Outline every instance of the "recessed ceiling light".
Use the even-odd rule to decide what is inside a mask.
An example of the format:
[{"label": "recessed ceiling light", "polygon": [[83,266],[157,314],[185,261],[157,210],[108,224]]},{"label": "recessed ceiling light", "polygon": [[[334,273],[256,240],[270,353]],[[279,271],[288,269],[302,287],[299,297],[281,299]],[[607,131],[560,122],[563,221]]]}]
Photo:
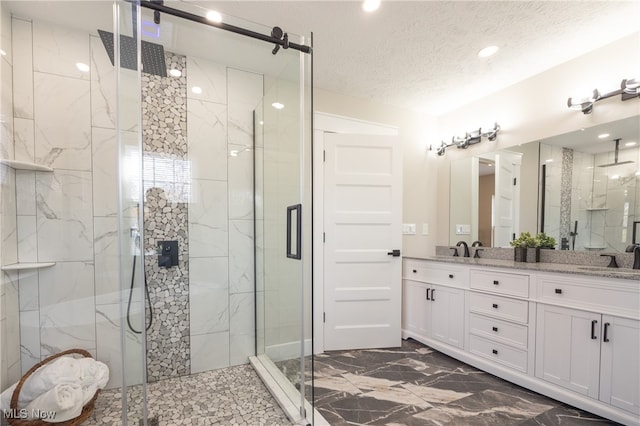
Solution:
[{"label": "recessed ceiling light", "polygon": [[362,9],[367,12],[372,12],[376,10],[380,7],[381,1],[379,0],[364,0],[362,5]]},{"label": "recessed ceiling light", "polygon": [[176,69],[171,69],[169,72],[170,75],[174,77],[179,77],[183,74],[182,73],[180,70]]},{"label": "recessed ceiling light", "polygon": [[219,23],[223,22],[222,21],[222,16],[219,12],[211,10],[212,11],[208,11],[206,15],[206,19],[212,22]]},{"label": "recessed ceiling light", "polygon": [[550,163],[554,161],[553,158],[550,158],[545,161],[546,163]]},{"label": "recessed ceiling light", "polygon": [[489,57],[493,55],[499,50],[498,46],[493,45],[491,46],[486,47],[478,52],[478,56],[481,58],[485,58]]},{"label": "recessed ceiling light", "polygon": [[81,62],[78,62],[75,64],[78,70],[82,72],[89,72],[90,68],[89,65],[86,64]]},{"label": "recessed ceiling light", "polygon": [[5,56],[6,55],[6,51],[2,49],[0,49],[0,54],[1,56]]},{"label": "recessed ceiling light", "polygon": [[278,102],[274,102],[273,104],[272,102],[272,106],[277,109],[280,110],[284,108],[284,105],[282,103]]},{"label": "recessed ceiling light", "polygon": [[259,121],[259,123],[260,125],[264,125],[264,121],[260,120],[262,121]]},{"label": "recessed ceiling light", "polygon": [[191,90],[193,94],[201,94],[202,92],[202,88],[198,86],[193,86]]},{"label": "recessed ceiling light", "polygon": [[599,139],[603,139],[608,137],[611,135],[608,133],[604,133],[599,135],[598,136]]},{"label": "recessed ceiling light", "polygon": [[637,143],[634,141],[629,141],[631,142],[627,142],[626,141],[625,146],[630,147],[635,146]]}]

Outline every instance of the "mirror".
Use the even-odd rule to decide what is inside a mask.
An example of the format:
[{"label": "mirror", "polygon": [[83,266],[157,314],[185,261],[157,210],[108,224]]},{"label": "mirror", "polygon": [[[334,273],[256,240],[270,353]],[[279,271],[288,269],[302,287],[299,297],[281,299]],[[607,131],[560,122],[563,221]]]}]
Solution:
[{"label": "mirror", "polygon": [[[640,242],[640,128],[640,116],[633,117],[596,126],[487,154],[459,159],[451,161],[449,244],[453,245],[462,240],[470,244],[477,240],[490,247],[509,247],[509,241],[523,231],[544,232],[557,239],[556,249],[602,251],[622,251],[633,242]],[[515,178],[516,182],[510,199],[507,182]],[[616,161],[615,139],[620,139]],[[504,164],[511,165],[512,174],[504,170]],[[637,234],[634,241],[634,227]]]}]

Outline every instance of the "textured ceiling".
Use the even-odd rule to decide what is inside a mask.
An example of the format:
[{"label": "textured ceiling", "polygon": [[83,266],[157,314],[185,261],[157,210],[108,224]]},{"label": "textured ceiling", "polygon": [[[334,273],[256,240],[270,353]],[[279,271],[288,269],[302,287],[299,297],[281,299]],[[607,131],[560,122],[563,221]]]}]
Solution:
[{"label": "textured ceiling", "polygon": [[[380,9],[372,14],[363,13],[360,1],[215,1],[197,0],[190,3],[267,25],[264,30],[276,25],[291,33],[304,34],[314,33],[314,80],[316,88],[427,112],[436,116],[546,70],[632,33],[640,31],[640,1],[403,1],[383,0]],[[254,41],[238,41],[216,31],[165,17],[162,22],[163,30],[173,28],[173,37],[165,43],[165,48],[179,52],[231,59],[227,62],[255,70],[276,68],[285,61],[271,57],[270,48]],[[21,16],[57,21],[62,24],[85,29],[111,28],[111,1],[0,1]],[[479,59],[476,52],[490,44],[500,45],[500,52],[488,59]],[[166,4],[179,8],[187,6],[176,1],[166,0]],[[239,51],[252,53],[238,56]]]},{"label": "textured ceiling", "polygon": [[[527,78],[603,45],[640,30],[640,1],[399,1],[383,0],[381,8],[373,14],[363,13],[360,1],[231,1],[225,2],[193,1],[199,5],[272,26],[277,25],[289,32],[300,34],[314,33],[314,75],[316,87],[340,93],[419,110],[437,115]],[[494,57],[482,60],[477,57],[477,51],[493,43],[501,48]]]}]

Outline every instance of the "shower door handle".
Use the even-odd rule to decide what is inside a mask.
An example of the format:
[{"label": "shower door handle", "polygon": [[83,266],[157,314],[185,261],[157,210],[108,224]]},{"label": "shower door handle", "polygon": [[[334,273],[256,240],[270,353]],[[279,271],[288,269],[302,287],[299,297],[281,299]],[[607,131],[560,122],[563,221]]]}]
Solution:
[{"label": "shower door handle", "polygon": [[[287,206],[286,231],[286,255],[288,258],[300,260],[301,258],[301,253],[302,215],[302,204]],[[292,215],[294,211],[296,215],[296,233],[295,252],[292,251]]]}]

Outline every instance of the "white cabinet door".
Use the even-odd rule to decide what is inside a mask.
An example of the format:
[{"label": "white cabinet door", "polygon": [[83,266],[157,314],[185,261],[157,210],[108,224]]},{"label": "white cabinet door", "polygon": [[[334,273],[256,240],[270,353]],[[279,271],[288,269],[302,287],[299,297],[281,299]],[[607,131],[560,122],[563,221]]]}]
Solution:
[{"label": "white cabinet door", "polygon": [[408,280],[403,280],[403,303],[402,326],[404,330],[411,332],[423,337],[428,337],[428,330],[429,314],[428,309],[430,305],[426,299],[426,294],[428,286],[422,283]]},{"label": "white cabinet door", "polygon": [[464,290],[455,288],[431,285],[431,292],[430,296],[431,308],[431,334],[432,338],[437,339],[456,347],[463,348],[464,332]]},{"label": "white cabinet door", "polygon": [[536,346],[536,376],[542,379],[593,398],[598,398],[599,386],[601,315],[567,308],[538,304],[537,313]]},{"label": "white cabinet door", "polygon": [[636,414],[640,414],[640,321],[620,318],[611,316],[603,315],[603,328],[601,358],[600,399],[604,402]]}]

